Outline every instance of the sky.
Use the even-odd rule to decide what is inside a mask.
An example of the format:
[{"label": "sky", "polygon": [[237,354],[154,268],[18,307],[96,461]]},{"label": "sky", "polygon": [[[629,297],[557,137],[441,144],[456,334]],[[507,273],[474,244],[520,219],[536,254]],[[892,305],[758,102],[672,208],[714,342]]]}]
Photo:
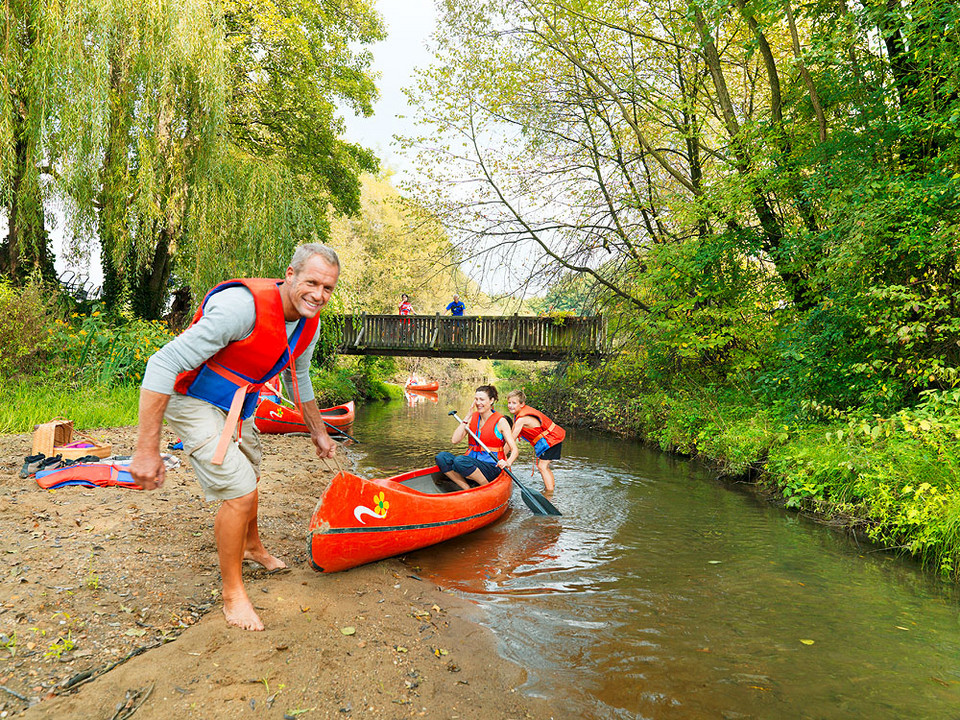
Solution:
[{"label": "sky", "polygon": [[428,65],[432,57],[425,46],[435,26],[436,16],[433,0],[377,0],[376,7],[385,20],[388,36],[386,40],[373,46],[374,68],[380,75],[377,84],[381,97],[374,107],[374,115],[369,118],[356,117],[348,112],[343,113],[347,128],[346,138],[375,151],[385,167],[398,172],[398,180],[409,179],[413,165],[393,142],[394,134],[413,134],[414,127],[403,89],[413,84],[416,68]]}]

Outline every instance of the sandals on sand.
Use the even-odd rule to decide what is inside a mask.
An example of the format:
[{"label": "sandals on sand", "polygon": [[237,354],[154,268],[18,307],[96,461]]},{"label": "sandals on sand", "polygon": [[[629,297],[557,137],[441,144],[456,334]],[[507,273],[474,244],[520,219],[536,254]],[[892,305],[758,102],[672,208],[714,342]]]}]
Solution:
[{"label": "sandals on sand", "polygon": [[36,473],[40,468],[46,456],[42,453],[39,454],[27,456],[20,472],[20,478],[26,478]]}]

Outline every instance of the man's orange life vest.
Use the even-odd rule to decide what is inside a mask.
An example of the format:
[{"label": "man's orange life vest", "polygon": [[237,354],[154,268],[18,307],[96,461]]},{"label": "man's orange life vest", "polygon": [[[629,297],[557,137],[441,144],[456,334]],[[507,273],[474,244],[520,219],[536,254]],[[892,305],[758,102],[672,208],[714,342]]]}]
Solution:
[{"label": "man's orange life vest", "polygon": [[[176,392],[207,401],[228,413],[224,435],[231,434],[238,423],[254,414],[261,388],[289,363],[293,377],[295,392],[294,400],[299,404],[299,393],[296,387],[295,359],[305,352],[316,332],[320,318],[301,318],[291,338],[287,337],[282,301],[278,285],[282,280],[259,278],[230,280],[215,286],[207,295],[193,318],[192,325],[201,319],[206,304],[214,294],[228,288],[241,285],[249,289],[254,298],[256,320],[253,330],[248,337],[230,343],[207,360],[198,368],[179,374],[173,387]],[[212,461],[218,465],[222,460],[221,448],[225,452],[226,444],[222,440]]]},{"label": "man's orange life vest", "polygon": [[470,436],[469,441],[469,450],[468,455],[482,461],[495,464],[500,459],[505,459],[504,446],[504,439],[496,434],[496,425],[504,416],[494,411],[481,427],[479,413],[474,411],[467,422],[470,429],[495,456],[488,453]]},{"label": "man's orange life vest", "polygon": [[[549,448],[561,443],[565,437],[565,430],[541,412],[525,404],[517,412],[514,417],[515,422],[524,417],[533,417],[537,420],[537,424],[531,427],[522,427],[519,437],[531,443],[535,448],[540,440],[544,440]],[[541,452],[548,449],[544,447]]]}]

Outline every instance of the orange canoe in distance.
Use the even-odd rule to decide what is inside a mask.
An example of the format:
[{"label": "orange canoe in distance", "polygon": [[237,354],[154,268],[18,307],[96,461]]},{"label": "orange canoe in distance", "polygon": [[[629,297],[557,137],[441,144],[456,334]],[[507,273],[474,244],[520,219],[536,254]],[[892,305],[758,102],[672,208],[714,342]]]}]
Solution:
[{"label": "orange canoe in distance", "polygon": [[334,477],[315,509],[308,530],[308,551],[314,568],[323,572],[334,572],[405,553],[459,536],[490,524],[502,516],[507,509],[512,487],[510,477],[504,472],[491,483],[462,491],[434,466],[383,479],[365,479],[343,471]]},{"label": "orange canoe in distance", "polygon": [[438,390],[440,384],[436,381],[431,382],[414,384],[409,382],[405,387],[407,390],[417,392],[434,392]]},{"label": "orange canoe in distance", "polygon": [[[292,408],[281,406],[272,400],[265,398],[259,402],[255,414],[255,425],[258,431],[265,434],[280,434],[296,432],[309,432],[300,412]],[[335,427],[347,427],[352,423],[355,417],[355,406],[353,400],[344,404],[329,408],[321,409],[321,415],[326,422]],[[327,427],[328,433],[332,430]]]}]

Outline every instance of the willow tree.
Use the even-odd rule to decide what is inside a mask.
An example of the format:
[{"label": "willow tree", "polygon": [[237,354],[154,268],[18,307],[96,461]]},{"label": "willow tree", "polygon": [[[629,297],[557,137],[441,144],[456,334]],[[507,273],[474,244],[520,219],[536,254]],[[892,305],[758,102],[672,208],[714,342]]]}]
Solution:
[{"label": "willow tree", "polygon": [[302,0],[280,4],[258,0],[232,0],[223,5],[230,66],[230,93],[225,134],[227,141],[212,170],[199,179],[196,207],[189,224],[189,248],[181,274],[184,281],[199,289],[236,274],[282,274],[293,248],[302,242],[329,238],[331,215],[351,215],[360,212],[361,172],[375,172],[379,163],[370,151],[342,139],[345,128],[338,107],[369,116],[376,93],[368,45],[384,37],[382,22],[368,0],[321,2]]},{"label": "willow tree", "polygon": [[106,69],[106,123],[98,197],[98,231],[102,252],[106,305],[117,310],[123,307],[144,318],[160,317],[168,297],[168,284],[185,230],[199,179],[220,152],[227,96],[228,67],[225,39],[218,18],[219,3],[208,0],[172,0],[162,3],[114,2],[105,41]]},{"label": "willow tree", "polygon": [[0,275],[18,278],[37,270],[49,280],[54,278],[53,258],[49,245],[50,220],[46,204],[67,197],[80,188],[90,187],[88,168],[96,165],[98,107],[96,102],[100,31],[104,21],[101,3],[78,0],[43,2],[34,0],[16,0],[6,3],[0,68],[3,84],[0,94],[0,195],[5,212],[7,236],[0,244]]}]

